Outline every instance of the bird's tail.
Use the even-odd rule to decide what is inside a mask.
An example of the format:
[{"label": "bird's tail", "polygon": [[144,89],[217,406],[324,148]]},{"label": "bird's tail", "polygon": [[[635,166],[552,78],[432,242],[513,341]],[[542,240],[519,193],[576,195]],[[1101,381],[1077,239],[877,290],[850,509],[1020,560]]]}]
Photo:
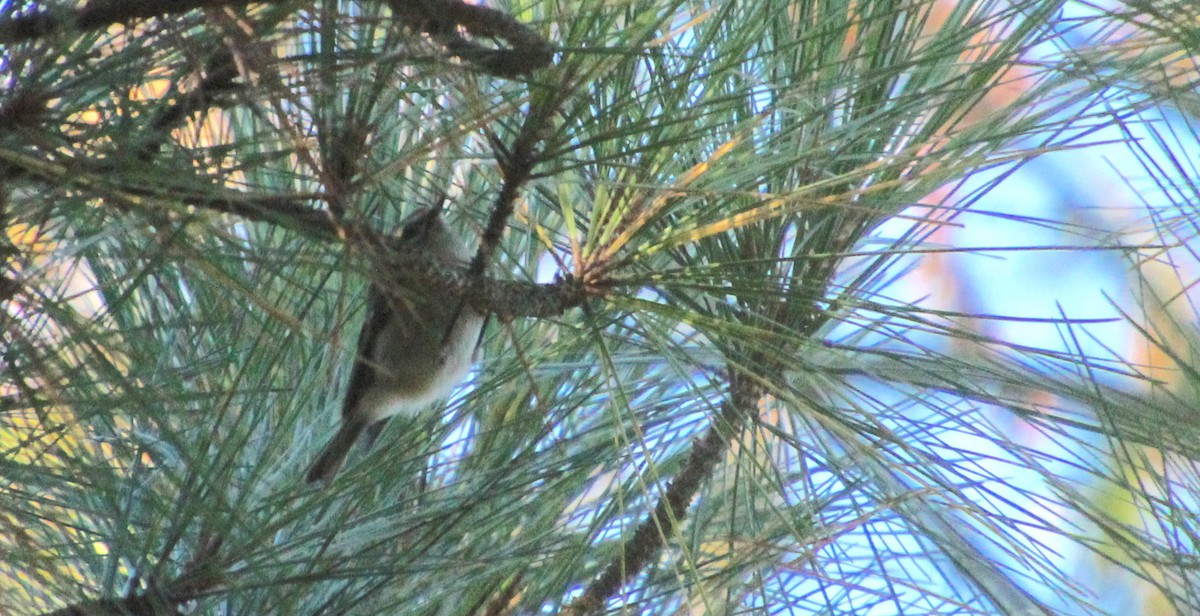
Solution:
[{"label": "bird's tail", "polygon": [[360,421],[343,421],[338,431],[325,447],[320,455],[309,469],[306,478],[307,483],[311,484],[316,482],[329,483],[339,471],[352,447],[358,439],[366,424]]}]

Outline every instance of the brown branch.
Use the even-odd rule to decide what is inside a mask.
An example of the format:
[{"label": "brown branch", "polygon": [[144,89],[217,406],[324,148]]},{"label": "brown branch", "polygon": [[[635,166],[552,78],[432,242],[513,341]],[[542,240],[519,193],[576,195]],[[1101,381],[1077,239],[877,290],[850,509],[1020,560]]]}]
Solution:
[{"label": "brown branch", "polygon": [[185,605],[216,590],[216,586],[212,587],[204,586],[213,580],[203,580],[203,585],[196,582],[187,582],[165,590],[152,590],[129,597],[98,599],[67,606],[61,609],[47,612],[41,616],[178,616],[186,613]]},{"label": "brown branch", "polygon": [[284,196],[250,196],[232,195],[224,198],[202,197],[184,198],[185,203],[193,206],[295,229],[314,236],[330,239],[344,238],[366,245],[384,264],[389,277],[406,285],[425,285],[437,288],[482,312],[496,314],[502,318],[527,317],[543,318],[561,315],[570,309],[582,306],[588,298],[606,295],[613,288],[593,285],[586,287],[575,278],[567,277],[548,284],[494,279],[472,274],[469,270],[448,266],[426,254],[408,251],[399,246],[389,245],[390,237],[363,225],[337,222],[326,212],[304,206],[300,198]]},{"label": "brown branch", "polygon": [[[5,304],[14,298],[21,289],[21,285],[16,276],[20,269],[16,267],[12,261],[18,253],[10,234],[6,233],[0,240],[0,304]],[[9,212],[9,190],[4,173],[0,169],[0,227],[7,229],[13,228]],[[4,371],[7,362],[1,362],[0,371]]]},{"label": "brown branch", "polygon": [[[523,580],[524,572],[518,572],[515,576],[506,583],[491,599],[488,603],[484,616],[500,616],[511,612],[511,605],[512,601],[517,595]],[[477,609],[470,613],[478,613]]]},{"label": "brown branch", "polygon": [[623,543],[621,550],[601,575],[592,582],[581,596],[565,608],[562,613],[571,616],[579,616],[599,612],[608,600],[617,594],[627,581],[640,573],[661,551],[667,539],[685,518],[689,506],[703,481],[711,476],[718,462],[722,460],[732,440],[740,431],[754,411],[762,392],[761,386],[737,368],[731,368],[729,378],[729,397],[725,402],[719,415],[706,434],[696,441],[681,471],[670,484],[650,517],[639,525],[630,539]]},{"label": "brown branch", "polygon": [[88,31],[106,28],[113,24],[173,14],[182,14],[197,8],[247,5],[252,0],[166,0],[157,2],[146,0],[95,0],[74,11],[55,9],[38,10],[0,21],[0,44],[8,44],[38,39],[57,32],[74,30],[79,31]]},{"label": "brown branch", "polygon": [[158,201],[178,203],[288,228],[322,239],[359,242],[373,249],[387,260],[391,275],[406,284],[434,286],[484,313],[494,313],[504,318],[557,316],[572,308],[581,306],[587,298],[606,295],[614,287],[601,284],[584,285],[570,276],[550,284],[490,279],[442,265],[426,255],[406,253],[387,247],[388,237],[362,225],[335,220],[329,212],[307,205],[321,195],[253,195],[214,188],[210,192],[186,194],[170,189],[148,190],[142,187],[117,186],[80,183],[80,179],[94,178],[101,169],[88,172],[85,161],[74,160],[70,171],[60,165],[50,164],[19,154],[0,150],[0,165],[15,167],[22,173],[54,185],[67,186],[94,194],[119,207],[125,208],[132,204],[144,209]]},{"label": "brown branch", "polygon": [[217,563],[217,555],[223,543],[222,539],[202,532],[199,547],[194,557],[185,563],[179,577],[169,584],[161,587],[151,584],[148,590],[128,597],[99,599],[80,603],[47,613],[42,616],[178,616],[186,612],[183,606],[195,600],[225,588],[225,574]]},{"label": "brown branch", "polygon": [[540,120],[532,111],[526,118],[522,131],[518,136],[511,153],[499,152],[497,157],[504,179],[481,237],[480,247],[470,265],[469,274],[478,276],[484,273],[491,258],[498,246],[514,210],[520,187],[529,179],[536,162],[535,150],[537,141],[532,125]]},{"label": "brown branch", "polygon": [[[503,11],[465,3],[460,0],[387,0],[395,15],[415,29],[428,34],[445,46],[450,53],[495,76],[511,78],[527,74],[550,63],[553,58],[553,47],[538,34]],[[9,44],[33,40],[66,31],[89,31],[135,20],[182,14],[196,9],[248,5],[252,0],[94,0],[74,11],[55,9],[36,10],[0,21],[0,44]],[[502,39],[512,47],[492,49],[464,38],[458,31],[460,27],[472,36]],[[280,2],[284,0],[253,0],[264,3]]]},{"label": "brown branch", "polygon": [[504,319],[519,317],[547,318],[561,315],[570,309],[582,306],[588,298],[605,294],[609,289],[587,288],[577,279],[569,277],[545,284],[471,276],[467,271],[448,267],[426,254],[397,250],[387,255],[388,276],[408,286],[424,284],[437,288],[481,312],[495,314]]},{"label": "brown branch", "polygon": [[[534,31],[503,11],[458,0],[387,0],[395,16],[417,30],[427,34],[446,47],[449,52],[495,76],[511,78],[530,73],[549,64],[553,58],[553,49],[549,43]],[[480,45],[463,37],[458,31],[460,27],[472,36],[501,39],[512,47],[495,49]]]},{"label": "brown branch", "polygon": [[27,89],[10,90],[4,104],[0,106],[0,131],[8,132],[23,126],[40,123],[43,118],[50,96],[43,92]]},{"label": "brown branch", "polygon": [[538,150],[549,127],[551,119],[558,111],[563,101],[570,95],[571,88],[564,86],[544,94],[543,98],[535,99],[511,148],[505,145],[489,130],[487,136],[496,154],[496,158],[503,176],[503,182],[481,237],[481,246],[468,270],[471,275],[478,276],[485,272],[490,259],[498,245],[513,213],[520,188],[533,177],[533,170],[541,159],[541,154]]},{"label": "brown branch", "polygon": [[77,604],[47,613],[42,616],[177,616],[181,613],[173,608],[171,602],[162,597],[154,595],[141,595],[125,598],[95,600]]}]

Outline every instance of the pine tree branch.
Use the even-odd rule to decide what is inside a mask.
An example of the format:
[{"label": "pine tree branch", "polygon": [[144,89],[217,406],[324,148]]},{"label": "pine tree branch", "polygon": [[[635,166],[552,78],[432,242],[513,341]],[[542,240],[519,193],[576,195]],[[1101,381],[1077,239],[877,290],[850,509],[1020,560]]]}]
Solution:
[{"label": "pine tree branch", "polygon": [[732,442],[754,411],[762,392],[761,386],[740,368],[731,368],[729,376],[729,397],[722,406],[722,410],[705,435],[696,441],[682,469],[668,487],[656,506],[653,514],[637,528],[630,539],[624,543],[620,552],[599,577],[595,579],[582,595],[563,610],[562,614],[569,616],[581,616],[599,612],[608,600],[615,596],[626,582],[640,573],[661,551],[667,540],[685,519],[687,510],[703,482],[710,477]]},{"label": "pine tree branch", "polygon": [[[128,155],[144,163],[149,163],[159,154],[162,147],[171,138],[171,133],[189,118],[202,114],[213,106],[224,106],[228,102],[219,95],[239,89],[234,80],[238,75],[232,56],[220,49],[209,53],[203,76],[196,87],[176,97],[173,102],[165,106],[148,122],[146,131],[137,132],[140,140],[126,140],[118,145],[120,152],[113,160],[123,160]],[[0,110],[0,131],[11,130],[18,126],[41,126],[58,123],[58,119],[45,117],[49,98],[40,92],[24,90],[16,93]],[[0,169],[0,180],[7,181],[36,174],[18,164],[3,164]]]},{"label": "pine tree branch", "polygon": [[[332,241],[349,241],[361,244],[385,261],[385,271],[405,284],[433,286],[485,313],[492,313],[504,318],[558,316],[570,309],[581,306],[588,298],[605,296],[617,286],[592,283],[585,285],[569,275],[555,282],[542,284],[474,276],[467,271],[443,265],[427,255],[408,252],[388,245],[389,237],[361,224],[334,220],[330,213],[306,205],[317,196],[289,195],[256,195],[218,189],[201,194],[181,195],[178,191],[165,195],[142,188],[111,187],[85,183],[77,188],[104,198],[105,202],[124,208],[130,204],[145,210],[160,201],[176,203],[296,230],[311,236]],[[18,168],[26,176],[60,186],[100,176],[95,172],[81,171],[82,162],[76,161],[71,169],[14,152],[0,150],[0,164]]]},{"label": "pine tree branch", "polygon": [[571,88],[563,87],[535,102],[525,118],[520,131],[511,146],[503,145],[496,136],[489,132],[488,137],[496,153],[496,158],[503,177],[503,182],[481,237],[481,246],[471,263],[468,271],[470,275],[479,276],[485,272],[492,256],[497,248],[514,210],[520,188],[531,179],[534,169],[540,160],[539,146],[544,134],[550,129],[550,120],[558,110]]},{"label": "pine tree branch", "polygon": [[[399,19],[444,45],[451,54],[480,68],[494,76],[512,78],[524,75],[550,64],[553,58],[553,47],[538,34],[503,11],[457,0],[388,0],[388,4]],[[461,28],[475,37],[501,39],[510,44],[511,48],[488,48],[462,37],[457,30]]]},{"label": "pine tree branch", "polygon": [[[594,284],[585,285],[581,280],[568,276],[551,283],[538,283],[496,279],[474,274],[469,270],[449,266],[428,255],[389,245],[389,237],[363,225],[335,221],[325,212],[303,206],[299,198],[280,196],[243,197],[239,195],[230,199],[194,198],[185,200],[189,205],[300,230],[327,239],[345,238],[366,246],[385,266],[376,270],[387,273],[407,286],[432,286],[484,313],[491,313],[505,319],[520,317],[546,318],[562,315],[568,310],[582,306],[588,298],[605,296],[617,287]],[[383,285],[393,281],[379,280]]]},{"label": "pine tree branch", "polygon": [[157,154],[170,137],[172,131],[184,123],[188,118],[203,114],[212,106],[221,104],[220,94],[236,90],[239,86],[233,81],[239,75],[233,58],[226,50],[215,50],[208,55],[209,59],[205,68],[205,73],[198,86],[178,97],[175,102],[162,109],[149,125],[151,132],[150,139],[139,145],[137,156],[147,163]]},{"label": "pine tree branch", "polygon": [[[518,572],[514,577],[505,584],[499,590],[487,603],[486,609],[483,613],[483,616],[500,616],[511,612],[511,605],[512,601],[518,594],[524,576],[524,572]],[[469,613],[479,613],[478,608]]]},{"label": "pine tree branch", "polygon": [[190,612],[186,605],[200,598],[226,588],[226,576],[221,566],[217,564],[217,556],[224,543],[222,538],[202,533],[195,557],[185,564],[179,577],[164,585],[149,584],[149,589],[127,597],[100,599],[82,602],[44,614],[43,616],[176,616]]},{"label": "pine tree branch", "polygon": [[185,13],[198,8],[209,8],[229,6],[242,6],[250,4],[250,0],[166,0],[155,2],[140,0],[94,0],[75,10],[50,9],[38,10],[0,21],[0,44],[9,44],[35,40],[62,31],[78,31],[83,32],[102,29],[114,24],[168,15]]},{"label": "pine tree branch", "polygon": [[156,595],[139,595],[131,597],[116,599],[103,599],[81,603],[43,614],[43,616],[178,616],[181,612],[172,607],[172,602]]},{"label": "pine tree branch", "polygon": [[[547,65],[553,60],[553,47],[534,31],[500,10],[467,4],[458,0],[387,0],[395,16],[415,30],[429,35],[443,45],[449,53],[497,77],[515,78]],[[0,20],[0,44],[10,44],[34,40],[65,31],[93,31],[119,23],[185,13],[202,8],[238,7],[250,4],[248,0],[93,0],[77,10],[48,9],[31,11],[27,14]],[[510,48],[488,48],[465,38],[458,32],[459,28],[476,37],[501,39],[511,44]],[[281,2],[286,0],[256,0],[263,3]]]}]

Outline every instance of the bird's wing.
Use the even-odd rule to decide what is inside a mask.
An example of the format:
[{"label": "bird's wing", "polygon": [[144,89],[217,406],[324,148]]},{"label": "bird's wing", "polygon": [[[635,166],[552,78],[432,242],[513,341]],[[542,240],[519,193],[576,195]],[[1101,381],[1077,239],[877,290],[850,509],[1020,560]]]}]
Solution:
[{"label": "bird's wing", "polygon": [[382,330],[387,324],[391,312],[387,298],[377,285],[371,284],[368,300],[368,312],[359,335],[355,360],[342,409],[342,417],[346,418],[352,416],[364,393],[373,386],[377,377],[378,367],[372,359],[375,351],[374,347]]}]

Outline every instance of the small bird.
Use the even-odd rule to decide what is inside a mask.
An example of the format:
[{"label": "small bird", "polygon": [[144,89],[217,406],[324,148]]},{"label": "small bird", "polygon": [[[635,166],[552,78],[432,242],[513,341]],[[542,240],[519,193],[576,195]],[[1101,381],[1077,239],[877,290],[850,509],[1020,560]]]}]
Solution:
[{"label": "small bird", "polygon": [[[307,472],[307,483],[331,482],[360,436],[366,449],[372,445],[389,418],[395,415],[413,416],[450,393],[466,376],[476,359],[484,318],[470,307],[436,290],[381,285],[377,282],[371,285],[367,316],[359,336],[357,352],[341,414],[341,426]],[[421,209],[406,219],[394,240],[400,245],[424,252],[446,264],[465,265],[471,254],[470,249],[452,232],[441,218],[441,207]]]}]

